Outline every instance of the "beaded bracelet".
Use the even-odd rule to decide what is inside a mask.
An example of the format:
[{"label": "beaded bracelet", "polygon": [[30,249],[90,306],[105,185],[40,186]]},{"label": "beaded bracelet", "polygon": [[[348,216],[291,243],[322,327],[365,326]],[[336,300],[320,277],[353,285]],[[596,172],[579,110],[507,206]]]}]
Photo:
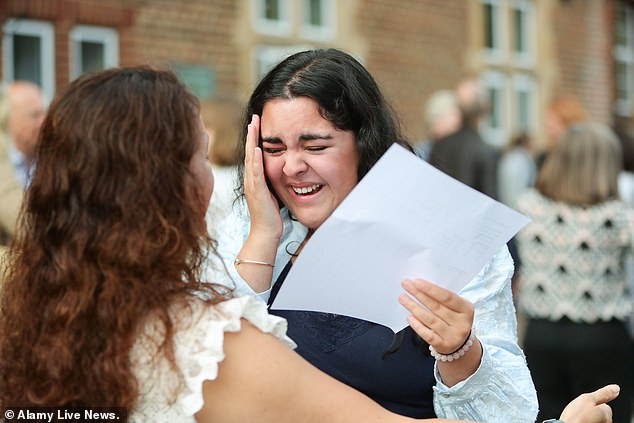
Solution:
[{"label": "beaded bracelet", "polygon": [[460,348],[453,352],[449,354],[439,354],[430,344],[429,348],[431,355],[438,361],[447,362],[451,362],[458,359],[464,355],[470,349],[474,342],[476,337],[474,328],[472,328],[467,338]]}]

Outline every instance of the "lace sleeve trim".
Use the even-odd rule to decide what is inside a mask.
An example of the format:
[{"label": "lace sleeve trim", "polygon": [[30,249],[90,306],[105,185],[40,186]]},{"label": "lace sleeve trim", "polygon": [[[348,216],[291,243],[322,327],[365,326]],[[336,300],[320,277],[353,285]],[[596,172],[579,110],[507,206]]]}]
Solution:
[{"label": "lace sleeve trim", "polygon": [[214,307],[203,308],[192,326],[175,337],[176,353],[176,359],[183,373],[185,386],[178,400],[184,413],[188,415],[194,415],[204,406],[202,389],[204,381],[216,379],[218,372],[218,364],[225,358],[223,346],[225,332],[238,332],[241,328],[241,319],[244,318],[263,332],[274,336],[290,348],[296,348],[295,343],[286,336],[287,322],[282,318],[268,314],[266,307],[263,303],[251,297],[240,297],[223,302]]}]

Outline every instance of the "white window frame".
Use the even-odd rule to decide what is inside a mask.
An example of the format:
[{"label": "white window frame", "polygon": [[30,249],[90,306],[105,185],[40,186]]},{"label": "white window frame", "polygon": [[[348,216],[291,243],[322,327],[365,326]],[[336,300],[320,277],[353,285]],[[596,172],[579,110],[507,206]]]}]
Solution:
[{"label": "white window frame", "polygon": [[84,25],[77,25],[72,28],[69,34],[70,70],[70,76],[71,80],[79,76],[84,72],[81,68],[81,42],[85,41],[103,44],[104,48],[104,68],[109,68],[119,66],[119,40],[118,33],[115,29],[104,27]]},{"label": "white window frame", "polygon": [[[625,87],[616,87],[618,91],[625,90],[627,98],[623,99],[619,98],[616,99],[615,109],[617,114],[623,116],[628,116],[632,115],[634,106],[634,20],[634,12],[632,8],[621,4],[622,10],[626,16],[626,46],[614,45],[614,53],[615,63],[625,65],[627,69],[625,76]],[[615,74],[615,83],[618,84],[619,82]]]},{"label": "white window frame", "polygon": [[[506,58],[507,42],[508,38],[507,13],[503,13],[504,9],[500,0],[482,0],[480,2],[482,10],[484,9],[484,5],[491,5],[493,9],[492,33],[494,45],[493,47],[483,47],[483,55],[485,62],[496,64],[500,63]],[[484,28],[484,12],[482,15],[482,25],[486,33],[486,28]]]},{"label": "white window frame", "polygon": [[[534,56],[535,56],[534,52],[533,37],[536,32],[534,8],[532,2],[525,0],[514,0],[511,6],[510,11],[513,16],[511,17],[511,21],[515,26],[514,13],[518,9],[524,16],[524,30],[522,35],[523,39],[526,44],[526,50],[522,52],[515,52],[514,39],[512,45],[512,54],[516,65],[525,67],[529,67],[533,65],[535,61]],[[511,30],[515,35],[515,27]]]},{"label": "white window frame", "polygon": [[36,20],[11,18],[7,20],[3,26],[3,36],[2,40],[3,44],[2,63],[3,77],[5,81],[10,82],[16,79],[13,71],[14,65],[13,39],[15,35],[20,35],[40,38],[40,60],[41,66],[40,73],[41,89],[47,102],[54,97],[55,89],[55,70],[54,29],[53,25],[49,22]]},{"label": "white window frame", "polygon": [[253,60],[254,66],[254,71],[253,73],[256,84],[277,64],[289,56],[295,53],[313,48],[313,47],[305,45],[293,45],[291,46],[260,46],[254,49],[254,56]]},{"label": "white window frame", "polygon": [[529,98],[528,111],[529,115],[528,116],[527,128],[522,128],[523,131],[529,132],[536,127],[537,123],[538,106],[537,99],[537,92],[535,80],[530,74],[517,73],[512,75],[512,101],[509,108],[512,115],[512,132],[516,132],[520,130],[519,121],[519,111],[518,97],[520,93],[527,93]]},{"label": "white window frame", "polygon": [[309,18],[308,14],[310,10],[309,5],[309,0],[303,0],[302,3],[303,8],[302,13],[302,23],[300,29],[300,33],[302,37],[313,40],[326,41],[334,39],[336,32],[337,17],[335,0],[320,0],[322,4],[322,14],[321,19],[323,24],[319,26],[311,25],[309,22]]},{"label": "white window frame", "polygon": [[274,20],[266,19],[264,15],[264,0],[251,0],[252,6],[252,16],[253,26],[256,32],[262,34],[280,36],[286,36],[290,35],[291,29],[291,18],[292,14],[291,7],[294,1],[288,0],[276,0],[279,2],[280,18],[279,20]]},{"label": "white window frame", "polygon": [[[500,147],[506,144],[508,138],[509,118],[509,106],[508,83],[507,78],[502,72],[494,71],[483,71],[481,78],[481,83],[488,93],[490,89],[496,89],[499,93],[499,107],[497,111],[499,114],[495,117],[499,124],[499,128],[495,128],[489,125],[489,116],[485,117],[482,122],[482,129],[485,141],[492,145]],[[491,100],[491,113],[494,113],[493,107],[493,103]]]}]

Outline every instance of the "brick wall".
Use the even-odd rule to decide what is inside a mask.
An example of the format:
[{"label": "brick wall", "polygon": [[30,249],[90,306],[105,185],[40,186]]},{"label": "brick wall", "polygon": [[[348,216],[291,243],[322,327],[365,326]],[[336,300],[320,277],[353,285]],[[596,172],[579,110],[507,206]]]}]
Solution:
[{"label": "brick wall", "polygon": [[553,25],[558,71],[558,83],[553,94],[571,94],[577,96],[593,119],[610,124],[613,99],[613,69],[610,64],[612,60],[612,35],[611,18],[609,2],[582,0],[566,0],[559,2],[559,7],[555,8]]},{"label": "brick wall", "polygon": [[[58,90],[69,82],[68,31],[77,23],[116,27],[120,38],[120,64],[125,65],[148,63],[161,66],[185,64],[209,69],[213,77],[214,95],[223,97],[242,96],[251,91],[251,52],[262,40],[255,36],[249,20],[250,0],[0,0],[0,21],[10,17],[48,20],[55,24],[56,68],[56,85]],[[452,87],[469,72],[478,68],[469,59],[477,56],[473,27],[474,0],[339,0],[338,9],[342,13],[338,37],[332,44],[361,55],[401,119],[406,138],[418,141],[423,135],[422,111],[426,101],[433,91]],[[554,71],[553,90],[544,94],[571,93],[578,95],[594,119],[609,122],[613,95],[613,70],[611,66],[611,6],[617,0],[553,0],[550,27],[544,27],[544,22],[537,22],[537,30],[552,33],[553,54],[547,63],[538,65]],[[266,44],[285,45],[298,41],[270,38]]]},{"label": "brick wall", "polygon": [[398,2],[391,2],[380,0],[366,0],[358,10],[358,29],[367,41],[366,65],[377,80],[401,119],[405,135],[412,141],[419,140],[423,135],[423,126],[422,117],[424,105],[428,97],[437,89],[453,88],[466,71],[464,61],[467,45],[466,5],[463,1],[449,0],[402,0]]}]

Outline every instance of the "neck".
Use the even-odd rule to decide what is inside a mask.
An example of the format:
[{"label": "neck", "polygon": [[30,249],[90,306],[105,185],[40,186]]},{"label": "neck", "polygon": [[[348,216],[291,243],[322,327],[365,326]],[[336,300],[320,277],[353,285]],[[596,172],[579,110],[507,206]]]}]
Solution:
[{"label": "neck", "polygon": [[315,230],[309,228],[305,238],[304,239],[301,243],[295,254],[293,255],[292,260],[294,262],[296,258],[301,252],[303,249],[305,245],[311,237]]}]

